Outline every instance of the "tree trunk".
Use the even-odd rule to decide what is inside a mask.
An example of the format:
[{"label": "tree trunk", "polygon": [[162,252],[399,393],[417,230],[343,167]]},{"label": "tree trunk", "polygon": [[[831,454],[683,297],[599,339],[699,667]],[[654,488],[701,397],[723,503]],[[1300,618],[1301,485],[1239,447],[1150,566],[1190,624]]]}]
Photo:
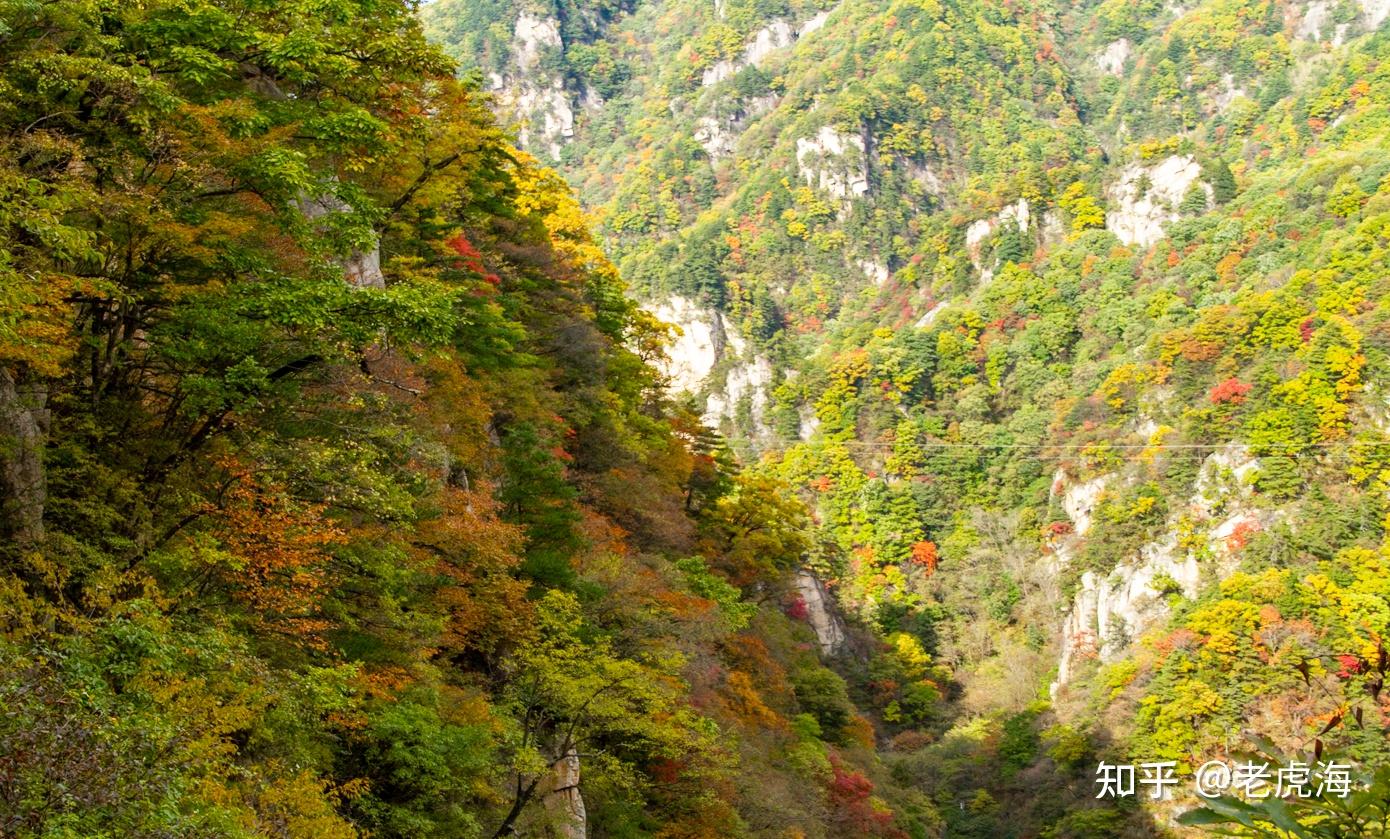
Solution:
[{"label": "tree trunk", "polygon": [[17,380],[8,368],[0,367],[0,540],[7,541],[23,550],[32,549],[42,542],[44,535],[44,512],[47,496],[46,480],[43,462],[43,451],[49,416],[46,405],[48,389],[42,383]]},{"label": "tree trunk", "polygon": [[524,785],[522,779],[518,777],[516,783],[516,789],[511,807],[501,824],[494,833],[492,839],[515,835],[515,825],[522,812],[534,793],[540,781],[539,777]]}]

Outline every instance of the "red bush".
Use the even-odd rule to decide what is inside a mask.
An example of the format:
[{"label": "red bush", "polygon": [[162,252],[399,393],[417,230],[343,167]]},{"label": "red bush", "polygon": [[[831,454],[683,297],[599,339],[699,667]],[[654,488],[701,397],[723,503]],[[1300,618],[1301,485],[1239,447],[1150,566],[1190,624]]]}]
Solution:
[{"label": "red bush", "polygon": [[1301,340],[1305,343],[1311,340],[1313,334],[1315,318],[1309,317],[1301,323],[1299,328],[1300,332]]},{"label": "red bush", "polygon": [[1336,657],[1341,666],[1337,675],[1342,678],[1349,678],[1354,675],[1361,673],[1363,668],[1361,660],[1355,655],[1343,654]]},{"label": "red bush", "polygon": [[907,834],[893,826],[893,813],[886,809],[881,809],[871,800],[874,789],[873,783],[862,773],[845,766],[837,754],[832,751],[830,758],[833,775],[827,787],[827,796],[831,819],[844,832],[850,835],[891,839],[907,839]]},{"label": "red bush", "polygon": [[934,573],[937,567],[939,559],[938,550],[934,542],[928,541],[918,541],[913,544],[911,551],[911,558],[913,563],[926,569],[926,573],[930,575]]},{"label": "red bush", "polygon": [[489,284],[495,286],[500,286],[501,280],[497,274],[488,271],[482,261],[482,253],[460,232],[443,243],[462,258],[453,267],[465,267]]},{"label": "red bush", "polygon": [[1232,552],[1241,550],[1247,545],[1252,537],[1260,531],[1260,526],[1258,522],[1251,520],[1244,520],[1237,524],[1227,542],[1228,547]]},{"label": "red bush", "polygon": [[1214,404],[1239,404],[1243,403],[1247,395],[1252,388],[1252,384],[1244,383],[1233,377],[1226,380],[1213,387],[1209,394],[1210,401]]}]

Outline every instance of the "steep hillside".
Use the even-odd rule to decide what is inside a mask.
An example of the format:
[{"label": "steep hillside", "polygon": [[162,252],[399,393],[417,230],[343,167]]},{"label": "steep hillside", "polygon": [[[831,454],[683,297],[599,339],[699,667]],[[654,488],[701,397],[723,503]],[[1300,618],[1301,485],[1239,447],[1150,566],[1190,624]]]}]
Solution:
[{"label": "steep hillside", "polygon": [[421,10],[428,32],[481,72],[498,108],[577,186],[622,274],[651,312],[680,326],[666,374],[755,470],[799,486],[817,524],[806,566],[826,581],[852,622],[880,638],[877,650],[837,661],[899,782],[931,794],[951,836],[1109,836],[1172,830],[1171,814],[1196,803],[1188,785],[1170,802],[1115,809],[1094,800],[1096,760],[1174,760],[1181,772],[1255,743],[1289,753],[1335,752],[1369,768],[1386,764],[1383,637],[1389,628],[1387,518],[1390,344],[1390,37],[1386,3],[1222,0],[1184,4],[854,0],[826,3],[653,0],[599,11],[441,0]]},{"label": "steep hillside", "polygon": [[[661,327],[630,302],[563,180],[505,139],[482,96],[424,36],[408,4],[378,0],[73,2],[0,4],[0,742],[0,835],[7,837],[370,837],[881,835],[934,832],[940,820],[926,798],[891,781],[841,677],[822,665],[793,570],[807,546],[805,507],[769,477],[739,474],[723,445],[660,387]],[[821,630],[844,627],[822,609]]]}]

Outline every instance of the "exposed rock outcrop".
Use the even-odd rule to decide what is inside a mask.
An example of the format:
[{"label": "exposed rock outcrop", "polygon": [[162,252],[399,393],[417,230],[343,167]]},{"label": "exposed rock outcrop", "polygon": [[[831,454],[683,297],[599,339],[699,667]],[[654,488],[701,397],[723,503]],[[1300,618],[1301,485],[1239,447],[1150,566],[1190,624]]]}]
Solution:
[{"label": "exposed rock outcrop", "polygon": [[[679,326],[681,333],[669,348],[663,370],[673,391],[707,395],[702,419],[708,424],[717,427],[725,421],[737,421],[743,399],[748,399],[752,428],[745,429],[761,439],[771,438],[772,430],[765,420],[774,374],[773,364],[767,357],[750,351],[748,344],[724,314],[702,306],[692,299],[675,295],[651,307],[650,311],[661,320]],[[722,381],[710,382],[711,375],[721,363],[725,364]]]},{"label": "exposed rock outcrop", "polygon": [[760,355],[750,359],[737,362],[727,371],[722,388],[713,389],[707,399],[704,422],[717,427],[725,420],[733,422],[737,420],[742,400],[748,398],[750,419],[754,427],[750,429],[758,439],[771,438],[772,432],[765,419],[773,376],[773,368],[769,359]]},{"label": "exposed rock outcrop", "polygon": [[747,64],[756,67],[761,67],[765,60],[775,51],[791,45],[798,37],[797,33],[787,21],[778,19],[770,23],[759,30],[745,48],[744,59]]},{"label": "exposed rock outcrop", "polygon": [[1039,236],[1043,245],[1047,247],[1052,247],[1062,242],[1065,234],[1065,230],[1060,213],[1055,209],[1048,209],[1043,213],[1040,225]]},{"label": "exposed rock outcrop", "polygon": [[[385,279],[381,269],[379,238],[374,238],[370,246],[363,249],[355,249],[337,260],[343,267],[345,279],[353,286],[371,288],[385,288]],[[302,198],[295,203],[301,214],[310,222],[334,213],[353,213],[353,208],[335,195],[326,194],[312,198]]]},{"label": "exposed rock outcrop", "polygon": [[716,344],[715,328],[718,323],[718,315],[690,299],[676,294],[650,308],[651,313],[661,320],[678,326],[681,331],[669,348],[662,372],[668,378],[672,391],[699,393],[720,355],[720,348]]},{"label": "exposed rock outcrop", "polygon": [[1363,12],[1363,22],[1368,30],[1378,29],[1390,16],[1390,0],[1358,0]]},{"label": "exposed rock outcrop", "polygon": [[[1231,569],[1232,541],[1264,525],[1264,517],[1249,506],[1251,491],[1249,480],[1259,465],[1243,446],[1232,444],[1205,458],[1183,511],[1205,529],[1206,546],[1198,556],[1187,539],[1180,543],[1178,521],[1173,518],[1156,540],[1142,546],[1136,556],[1122,562],[1107,574],[1085,571],[1063,625],[1058,675],[1050,690],[1055,694],[1071,678],[1078,662],[1088,657],[1110,662],[1120,658],[1134,639],[1167,615],[1166,595],[1176,593],[1195,598],[1202,582],[1204,564],[1210,564],[1212,574],[1223,578]],[[1055,547],[1054,562],[1058,570],[1068,562],[1091,524],[1091,509],[1114,476],[1107,475],[1079,485],[1057,487],[1066,480],[1059,474],[1053,489],[1061,489],[1063,509],[1074,524],[1074,534]]]},{"label": "exposed rock outcrop", "polygon": [[761,68],[772,54],[793,44],[800,37],[818,28],[820,23],[809,29],[805,28],[818,18],[824,24],[824,19],[819,15],[797,30],[787,20],[777,19],[760,28],[745,45],[742,55],[736,58],[722,59],[704,70],[701,80],[702,86],[709,87],[731,78],[746,66]]},{"label": "exposed rock outcrop", "polygon": [[921,329],[928,328],[945,308],[948,305],[946,301],[941,301],[936,303],[915,322],[914,327]]},{"label": "exposed rock outcrop", "polygon": [[1220,88],[1212,96],[1212,103],[1216,111],[1221,112],[1228,110],[1235,101],[1241,98],[1248,98],[1246,90],[1235,83],[1233,74],[1227,73],[1222,78]]},{"label": "exposed rock outcrop", "polygon": [[1107,485],[1115,478],[1115,474],[1104,474],[1078,484],[1070,484],[1066,482],[1064,474],[1059,471],[1054,478],[1054,486],[1062,485],[1061,498],[1061,507],[1073,524],[1076,536],[1083,536],[1090,530],[1094,510]]},{"label": "exposed rock outcrop", "polygon": [[808,404],[802,404],[798,410],[798,437],[803,441],[809,441],[820,427],[820,421],[815,412],[814,407]]},{"label": "exposed rock outcrop", "polygon": [[801,24],[797,30],[797,37],[802,38],[822,28],[830,16],[830,11],[821,11]]},{"label": "exposed rock outcrop", "polygon": [[750,99],[732,113],[707,115],[697,118],[693,138],[700,143],[712,160],[716,161],[733,155],[739,138],[749,123],[754,119],[771,110],[777,101],[775,94]]},{"label": "exposed rock outcrop", "polygon": [[1110,43],[1095,59],[1096,66],[1103,72],[1115,76],[1123,75],[1125,65],[1132,52],[1132,42],[1127,38],[1121,38]]},{"label": "exposed rock outcrop", "polygon": [[936,168],[929,163],[925,163],[909,160],[906,164],[906,170],[910,179],[921,186],[925,193],[936,198],[941,198],[945,193],[944,183]]},{"label": "exposed rock outcrop", "polygon": [[845,649],[847,638],[845,627],[831,596],[820,579],[809,570],[801,569],[796,572],[795,585],[807,612],[806,619],[816,635],[823,656],[835,656]]},{"label": "exposed rock outcrop", "polygon": [[[1180,218],[1179,207],[1190,189],[1199,182],[1201,167],[1192,155],[1172,155],[1153,165],[1130,164],[1121,171],[1119,179],[1108,191],[1111,207],[1106,216],[1106,227],[1124,243],[1148,247],[1164,237],[1166,226]],[[1207,194],[1208,203],[1212,202],[1213,192],[1209,184],[1200,184]]]},{"label": "exposed rock outcrop", "polygon": [[1020,232],[1028,232],[1031,222],[1030,207],[1026,199],[1020,198],[1017,202],[1005,207],[993,216],[973,222],[966,229],[965,243],[967,252],[972,263],[981,278],[982,283],[987,283],[992,279],[997,266],[993,263],[986,265],[984,261],[983,246],[986,240],[999,229],[1006,224],[1015,226]]},{"label": "exposed rock outcrop", "polygon": [[712,160],[718,160],[733,155],[737,138],[737,134],[727,129],[724,121],[715,116],[704,116],[697,120],[693,136],[701,145]]},{"label": "exposed rock outcrop", "polygon": [[801,180],[843,201],[861,197],[869,191],[867,144],[863,133],[846,133],[828,125],[821,127],[815,136],[798,138],[796,142],[796,160]]},{"label": "exposed rock outcrop", "polygon": [[1338,12],[1351,10],[1342,6],[1335,0],[1311,0],[1303,4],[1291,3],[1287,14],[1294,33],[1294,37],[1305,41],[1327,43],[1334,47],[1340,46],[1356,33],[1375,31],[1390,18],[1390,0],[1355,0],[1361,13],[1352,19]]},{"label": "exposed rock outcrop", "polygon": [[740,70],[740,65],[732,59],[723,59],[706,68],[703,73],[701,82],[702,86],[709,87],[733,77]]},{"label": "exposed rock outcrop", "polygon": [[540,62],[544,50],[562,48],[563,44],[558,20],[550,17],[541,17],[523,9],[518,16],[513,29],[512,52],[513,62],[522,74],[534,72]]},{"label": "exposed rock outcrop", "polygon": [[1295,32],[1295,37],[1303,40],[1314,41],[1322,40],[1323,32],[1331,18],[1331,10],[1332,4],[1326,0],[1313,0],[1305,7]]},{"label": "exposed rock outcrop", "polygon": [[855,260],[855,265],[863,272],[864,276],[876,286],[880,286],[887,282],[891,275],[889,267],[880,260],[872,258]]},{"label": "exposed rock outcrop", "polygon": [[560,77],[547,78],[540,66],[547,51],[558,51],[564,48],[559,21],[552,17],[543,17],[523,10],[515,21],[511,43],[512,71],[505,77],[493,73],[491,84],[498,96],[500,109],[518,121],[518,139],[521,146],[538,153],[543,151],[553,159],[559,158],[563,145],[573,138],[575,120],[574,105]]},{"label": "exposed rock outcrop", "polygon": [[544,149],[552,159],[559,160],[563,145],[574,137],[574,111],[560,81],[556,79],[545,86],[523,84],[516,93],[513,100],[513,109],[523,119],[517,132],[520,146],[534,150]]},{"label": "exposed rock outcrop", "polygon": [[1104,662],[1115,661],[1135,637],[1168,612],[1163,596],[1169,584],[1176,584],[1184,596],[1195,597],[1201,580],[1201,566],[1191,552],[1179,550],[1176,535],[1169,532],[1159,541],[1144,545],[1135,562],[1122,564],[1104,577],[1089,570],[1082,575],[1081,585],[1062,630],[1062,651],[1055,688],[1067,683],[1079,654],[1095,654]]},{"label": "exposed rock outcrop", "polygon": [[572,749],[552,765],[549,787],[544,797],[544,807],[547,814],[550,830],[546,833],[559,839],[584,839],[587,835],[587,815],[584,801],[580,792],[580,756]]}]

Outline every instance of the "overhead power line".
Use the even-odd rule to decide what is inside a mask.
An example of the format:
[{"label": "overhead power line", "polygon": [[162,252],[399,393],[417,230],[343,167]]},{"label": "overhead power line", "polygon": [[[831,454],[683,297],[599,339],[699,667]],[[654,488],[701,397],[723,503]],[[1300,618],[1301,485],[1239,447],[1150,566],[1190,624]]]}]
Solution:
[{"label": "overhead power line", "polygon": [[[935,441],[915,442],[920,448],[977,449],[1066,450],[1083,451],[1096,448],[1107,448],[1113,450],[1208,450],[1214,452],[1230,447],[1230,443],[1214,444],[1182,443],[1161,444],[1065,443],[987,443]],[[1390,440],[1384,441],[1332,441],[1313,443],[1289,443],[1263,444],[1260,448],[1285,448],[1298,450],[1390,447]],[[897,443],[865,441],[808,441],[799,445],[843,446],[856,448],[893,450]],[[1249,448],[1250,444],[1239,444]]]}]

